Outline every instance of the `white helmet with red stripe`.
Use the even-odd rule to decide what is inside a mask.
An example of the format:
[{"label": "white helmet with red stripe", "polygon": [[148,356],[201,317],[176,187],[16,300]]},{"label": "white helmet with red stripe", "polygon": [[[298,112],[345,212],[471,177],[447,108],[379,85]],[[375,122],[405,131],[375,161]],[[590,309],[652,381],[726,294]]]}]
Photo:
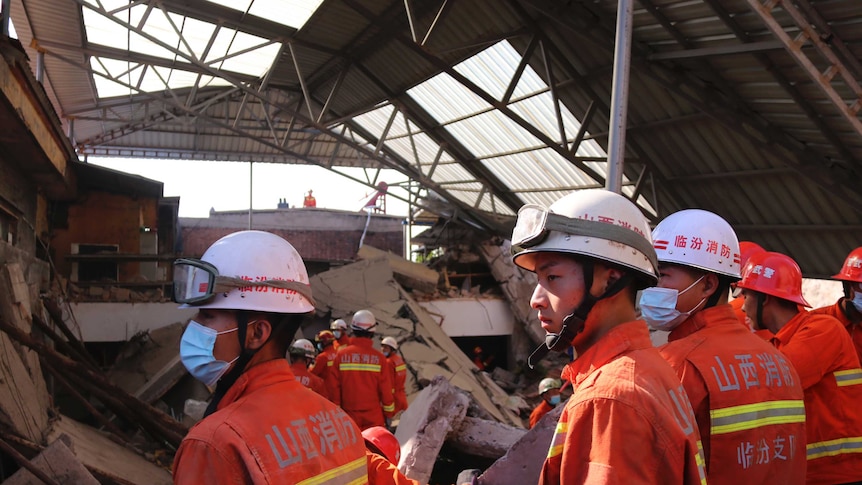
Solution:
[{"label": "white helmet with red stripe", "polygon": [[313,344],[309,340],[305,339],[297,339],[289,348],[288,353],[292,355],[299,355],[312,358],[316,357],[316,352]]},{"label": "white helmet with red stripe", "polygon": [[364,309],[356,312],[353,316],[351,324],[351,328],[353,331],[368,332],[375,332],[374,328],[376,325],[376,319],[372,312],[366,309]]},{"label": "white helmet with red stripe", "polygon": [[719,216],[711,212],[699,209],[686,209],[667,216],[653,231],[653,241],[659,262],[677,264],[737,279],[741,276],[739,243],[737,236],[729,223]]}]

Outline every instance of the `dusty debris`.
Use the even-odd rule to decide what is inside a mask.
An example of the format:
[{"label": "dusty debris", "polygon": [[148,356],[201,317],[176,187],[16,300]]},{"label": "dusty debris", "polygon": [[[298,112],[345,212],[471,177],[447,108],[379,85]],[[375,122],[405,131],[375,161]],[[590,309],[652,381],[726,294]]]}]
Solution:
[{"label": "dusty debris", "polygon": [[456,450],[475,456],[497,459],[505,455],[510,448],[523,437],[527,430],[497,422],[469,416],[465,416],[461,421],[458,427],[452,430],[448,436],[447,440]]},{"label": "dusty debris", "polygon": [[525,433],[509,448],[507,453],[496,461],[477,478],[476,485],[506,485],[516,483],[538,483],[541,470],[543,464],[560,415],[565,406],[560,405],[549,412],[531,429]]},{"label": "dusty debris", "polygon": [[489,379],[480,376],[476,367],[434,320],[395,279],[388,258],[361,261],[316,275],[310,279],[317,304],[317,311],[332,318],[349,318],[357,310],[365,308],[371,310],[377,318],[378,325],[377,330],[378,338],[391,335],[401,342],[400,349],[408,368],[408,377],[406,385],[408,399],[419,390],[418,381],[430,381],[437,376],[442,376],[454,385],[470,393],[485,411],[501,422],[523,427],[524,423],[520,416],[508,407],[508,395]]},{"label": "dusty debris", "polygon": [[[58,484],[95,485],[99,485],[98,481],[77,458],[73,452],[63,439],[71,441],[67,436],[63,435],[54,441],[30,462],[36,468],[35,472],[41,471],[44,476]],[[27,468],[23,467],[2,483],[4,485],[43,485],[44,481]]]},{"label": "dusty debris", "polygon": [[451,385],[441,376],[436,376],[428,387],[422,390],[404,413],[395,434],[402,446],[402,455],[398,468],[407,476],[422,483],[428,483],[438,454],[450,432],[459,426],[466,414],[470,399]]},{"label": "dusty debris", "polygon": [[440,277],[438,273],[424,265],[412,262],[405,259],[390,252],[380,250],[371,246],[363,245],[359,250],[357,254],[358,259],[363,260],[369,259],[372,260],[386,258],[393,272],[393,275],[396,281],[406,288],[415,289],[427,293],[432,293],[436,291]]}]

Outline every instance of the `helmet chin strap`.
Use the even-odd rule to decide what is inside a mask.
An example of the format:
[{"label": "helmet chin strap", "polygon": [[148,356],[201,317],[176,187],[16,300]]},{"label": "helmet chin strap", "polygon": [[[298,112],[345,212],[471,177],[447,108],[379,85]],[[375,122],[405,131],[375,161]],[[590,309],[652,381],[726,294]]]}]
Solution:
[{"label": "helmet chin strap", "polygon": [[618,280],[609,286],[605,292],[598,297],[593,296],[589,289],[592,285],[594,272],[593,261],[584,262],[584,279],[586,291],[583,299],[579,306],[570,314],[563,319],[562,327],[559,333],[547,333],[545,343],[539,345],[528,358],[528,365],[531,369],[551,351],[564,352],[570,347],[573,340],[584,329],[587,316],[597,302],[605,298],[611,297],[626,287],[633,277],[626,273]]}]

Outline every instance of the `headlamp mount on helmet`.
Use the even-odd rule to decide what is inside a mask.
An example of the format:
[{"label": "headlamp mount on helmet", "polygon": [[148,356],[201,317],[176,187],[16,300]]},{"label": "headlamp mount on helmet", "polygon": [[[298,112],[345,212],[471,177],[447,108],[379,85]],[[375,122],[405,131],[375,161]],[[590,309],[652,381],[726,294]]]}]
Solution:
[{"label": "headlamp mount on helmet", "polygon": [[610,223],[568,217],[550,212],[547,208],[533,204],[526,204],[519,210],[512,236],[512,251],[513,255],[542,243],[550,231],[554,231],[585,237],[595,237],[616,242],[632,247],[647,256],[654,267],[658,267],[654,249],[648,239],[627,228]]},{"label": "headlamp mount on helmet", "polygon": [[212,264],[202,260],[189,258],[182,258],[175,261],[173,267],[173,300],[179,304],[196,305],[206,303],[219,293],[225,293],[239,288],[258,287],[269,287],[293,291],[304,297],[314,306],[314,302],[310,286],[297,281],[268,279],[263,281],[250,281],[240,278],[219,275],[218,269]]}]

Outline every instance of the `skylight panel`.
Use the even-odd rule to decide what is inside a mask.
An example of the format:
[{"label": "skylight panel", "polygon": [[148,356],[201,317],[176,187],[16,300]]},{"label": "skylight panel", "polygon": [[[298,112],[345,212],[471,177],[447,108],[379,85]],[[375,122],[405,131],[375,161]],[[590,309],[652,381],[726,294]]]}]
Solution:
[{"label": "skylight panel", "polygon": [[[493,96],[498,100],[502,99],[521,61],[522,57],[512,46],[508,41],[501,41],[455,66],[455,70],[466,77]],[[528,64],[520,77],[512,96],[514,99],[547,89],[547,86]]]},{"label": "skylight panel", "polygon": [[407,94],[412,97],[439,122],[445,124],[467,115],[491,109],[490,105],[462,85],[446,73],[441,73],[409,90]]},{"label": "skylight panel", "polygon": [[513,121],[498,111],[491,111],[480,115],[447,125],[448,130],[477,157],[483,158],[513,151],[519,151],[527,147],[537,147],[545,145]]},{"label": "skylight panel", "polygon": [[243,12],[297,29],[301,29],[318,8],[323,0],[207,0],[212,3]]},{"label": "skylight panel", "polygon": [[[126,1],[113,0],[106,2],[97,3],[88,2],[98,9],[102,4],[120,23],[106,17],[101,13],[88,8],[83,9],[84,20],[88,42],[140,54],[186,63],[193,63],[197,59],[205,59],[212,68],[261,78],[271,67],[279,51],[279,44],[266,39],[227,28],[217,28],[214,24],[176,14],[169,14],[158,8],[151,9],[147,15],[147,5],[131,5]],[[129,78],[130,84],[146,91],[186,88],[196,85],[199,74],[176,69],[156,71],[150,68],[145,71],[144,77],[140,78],[142,70]],[[111,97],[120,94],[127,94],[131,91],[109,80],[97,79],[96,84],[99,97]],[[203,76],[199,85],[230,85],[229,81]],[[139,26],[146,35],[141,35],[128,29],[122,23]],[[119,70],[103,56],[100,62],[112,65],[109,75],[116,76]],[[130,62],[122,69],[127,70],[134,68],[136,63]],[[210,51],[205,51],[212,41]]]}]

